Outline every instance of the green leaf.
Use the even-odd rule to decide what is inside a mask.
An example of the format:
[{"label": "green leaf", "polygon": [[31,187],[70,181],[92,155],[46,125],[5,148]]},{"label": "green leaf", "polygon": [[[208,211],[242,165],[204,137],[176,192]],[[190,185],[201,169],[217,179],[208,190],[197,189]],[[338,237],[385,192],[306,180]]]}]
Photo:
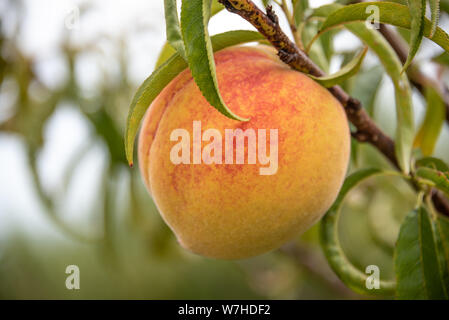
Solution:
[{"label": "green leaf", "polygon": [[440,9],[444,12],[449,14],[449,0],[440,0]]},{"label": "green leaf", "polygon": [[266,7],[270,4],[271,0],[262,0],[262,3],[264,7]]},{"label": "green leaf", "polygon": [[[321,18],[326,17],[336,10],[341,9],[342,5],[337,3],[334,3],[321,6],[312,10],[303,24],[308,25],[312,22],[316,20],[315,18]],[[327,32],[320,34],[321,46],[325,56],[329,62],[332,57],[333,51],[333,38],[340,30],[331,30]],[[307,38],[306,44],[308,43],[306,51],[311,55],[316,44],[317,35],[318,31],[315,31],[312,38]],[[318,25],[321,30],[322,21]]]},{"label": "green leaf", "polygon": [[187,60],[183,41],[180,28],[177,9],[177,0],[164,0],[164,5],[166,25],[166,30],[167,40],[170,45],[179,53],[184,60]]},{"label": "green leaf", "polygon": [[356,74],[359,70],[365,56],[367,52],[368,47],[365,47],[359,54],[355,56],[353,60],[352,60],[337,72],[331,75],[327,75],[322,77],[316,77],[308,75],[313,79],[322,85],[329,88],[342,82]]},{"label": "green leaf", "polygon": [[397,284],[396,297],[399,299],[446,299],[448,298],[444,285],[443,270],[441,270],[439,258],[439,244],[435,241],[438,241],[429,215],[424,208],[420,208],[411,212],[405,219],[401,227],[395,251],[395,268],[397,279]]},{"label": "green leaf", "polygon": [[212,0],[211,9],[211,17],[217,14],[222,11],[225,7],[220,3],[216,0]]},{"label": "green leaf", "polygon": [[443,216],[438,216],[437,221],[437,226],[439,233],[441,244],[441,248],[442,254],[441,258],[444,262],[443,267],[443,272],[445,275],[445,279],[444,284],[445,282],[446,291],[449,295],[449,219]]},{"label": "green leaf", "polygon": [[426,8],[426,0],[409,0],[409,11],[411,19],[410,27],[411,31],[410,42],[410,49],[405,63],[403,67],[402,71],[406,70],[411,63],[419,48],[421,44],[424,33],[425,16]]},{"label": "green leaf", "polygon": [[126,164],[125,154],[122,147],[124,141],[121,133],[118,129],[116,124],[110,114],[103,109],[98,109],[97,111],[90,113],[85,113],[86,116],[92,124],[98,136],[102,138],[107,148],[110,157],[110,161],[115,164],[116,163]]},{"label": "green leaf", "polygon": [[373,295],[393,295],[395,290],[395,281],[390,281],[380,280],[380,289],[368,289],[366,285],[368,275],[358,269],[350,263],[342,249],[338,237],[338,222],[341,209],[344,200],[349,191],[361,182],[370,177],[382,175],[395,174],[391,172],[387,172],[377,169],[365,169],[356,172],[347,177],[336,200],[332,206],[321,221],[320,228],[320,235],[322,247],[327,260],[331,267],[340,279],[351,289],[359,293]]},{"label": "green leaf", "polygon": [[334,30],[334,32],[328,32],[322,35],[320,39],[321,40],[321,44],[325,57],[328,61],[330,61],[334,53],[333,39],[334,37],[338,32],[338,30]]},{"label": "green leaf", "polygon": [[207,27],[210,15],[210,0],[182,0],[181,16],[182,32],[187,59],[193,78],[207,101],[220,112],[228,118],[241,121],[246,121],[248,120],[235,115],[225,104],[219,92],[212,47]]},{"label": "green leaf", "polygon": [[449,66],[449,54],[448,52],[444,52],[434,57],[433,56],[432,61],[433,61],[442,65]]},{"label": "green leaf", "polygon": [[307,0],[298,0],[294,2],[293,11],[293,15],[296,26],[299,26],[300,23],[303,22],[304,18],[304,14],[307,8],[308,10],[309,6],[309,1]]},{"label": "green leaf", "polygon": [[[157,68],[161,65],[173,55],[176,51],[167,41],[162,48],[155,66]],[[224,9],[224,6],[217,1],[218,0],[213,0],[211,6],[211,17],[215,16],[217,14]],[[184,46],[182,43],[183,48],[184,50]],[[177,21],[177,17],[176,15],[176,19]]]},{"label": "green leaf", "polygon": [[440,268],[442,272],[443,283],[444,283],[446,293],[449,297],[449,219],[446,217],[438,215],[436,219],[434,219],[433,223],[435,231],[437,242],[439,244],[438,249],[440,264]]},{"label": "green leaf", "polygon": [[425,167],[421,167],[416,170],[416,176],[417,176],[426,180],[433,182],[434,186],[449,195],[449,172],[444,172],[437,170]]},{"label": "green leaf", "polygon": [[[133,166],[133,156],[134,142],[139,126],[140,122],[149,106],[166,85],[182,71],[187,68],[187,64],[179,54],[176,53],[152,73],[143,83],[137,91],[130,106],[125,133],[125,144],[126,156],[130,165]],[[211,38],[213,50],[217,51],[227,47],[239,44],[244,43],[262,40],[264,38],[258,32],[242,30],[237,31],[231,31],[216,35]]]},{"label": "green leaf", "polygon": [[150,77],[146,79],[137,91],[132,101],[128,115],[127,124],[125,132],[125,143],[126,157],[131,167],[133,164],[133,154],[134,140],[137,133],[140,122],[151,103],[157,96],[173,78],[188,66],[185,61],[179,54],[175,54],[152,73]]},{"label": "green leaf", "polygon": [[414,146],[420,148],[424,156],[428,156],[432,155],[437,141],[443,127],[445,119],[445,105],[443,100],[435,89],[428,85],[425,89],[425,94],[427,102],[427,105],[425,118],[415,138]]},{"label": "green leaf", "polygon": [[360,145],[358,141],[355,138],[351,137],[351,154],[350,152],[351,158],[351,164],[353,164],[355,168],[357,168],[359,167],[360,157]]},{"label": "green leaf", "polygon": [[[328,72],[329,66],[329,61],[326,54],[325,49],[322,42],[316,41],[311,47],[308,53],[310,59],[320,67],[324,72]],[[302,33],[301,37],[303,42],[306,43],[310,42],[316,34],[318,26],[315,20],[314,23],[309,23],[304,25],[302,29]]]},{"label": "green leaf", "polygon": [[410,163],[414,137],[414,127],[413,110],[411,96],[411,88],[407,76],[401,72],[402,65],[395,52],[381,34],[375,30],[367,28],[364,23],[355,23],[346,25],[347,29],[357,36],[369,46],[376,54],[393,82],[395,90],[396,111],[397,117],[397,124],[395,142],[395,153],[400,167],[404,173],[410,172]]},{"label": "green leaf", "polygon": [[343,5],[335,3],[331,3],[331,4],[324,5],[314,9],[309,17],[309,19],[315,17],[327,17],[331,14],[338,10],[338,9],[343,8]]},{"label": "green leaf", "polygon": [[429,0],[429,2],[431,13],[431,26],[430,37],[433,37],[434,33],[435,35],[436,28],[438,24],[439,16],[439,12],[440,0]]},{"label": "green leaf", "polygon": [[[409,15],[407,7],[392,3],[375,2],[363,3],[343,7],[337,4],[326,5],[316,9],[313,13],[311,17],[322,17],[326,18],[320,32],[313,38],[317,40],[320,35],[334,27],[343,25],[351,32],[367,44],[372,51],[377,55],[385,70],[392,80],[395,88],[396,113],[398,121],[396,130],[395,149],[396,156],[400,167],[404,173],[408,173],[410,169],[410,163],[414,137],[414,126],[413,113],[410,84],[406,75],[402,73],[402,66],[400,61],[395,52],[384,38],[376,30],[369,28],[363,23],[357,21],[366,19],[367,15],[365,12],[366,7],[373,4],[379,5],[381,14],[381,21],[383,16],[381,7],[385,9],[385,5],[392,5],[398,8],[405,8],[407,14]],[[313,40],[308,46],[309,47],[313,44]]]},{"label": "green leaf", "polygon": [[421,159],[420,159],[415,163],[417,167],[426,167],[437,170],[443,172],[449,172],[449,168],[447,164],[443,161],[440,159],[433,157],[426,157]]},{"label": "green leaf", "polygon": [[[380,23],[389,24],[402,28],[411,30],[411,17],[408,7],[403,5],[389,2],[369,2],[365,3],[361,3],[344,6],[329,15],[321,27],[320,33],[326,32],[327,30],[349,23],[358,21],[360,22],[365,21],[368,16],[365,10],[370,5],[376,5],[379,9],[379,13]],[[449,51],[449,36],[445,31],[438,27],[436,29],[433,37],[430,37],[431,34],[432,24],[428,19],[425,19],[424,26],[424,35],[440,46],[446,51]],[[331,7],[328,7],[329,11],[331,11]]]},{"label": "green leaf", "polygon": [[351,83],[355,83],[351,87],[350,92],[351,96],[359,100],[370,115],[373,116],[374,114],[374,107],[376,95],[381,83],[384,73],[382,66],[377,65],[365,70],[358,73]]},{"label": "green leaf", "polygon": [[163,47],[160,53],[159,54],[155,67],[156,69],[159,67],[166,61],[174,54],[176,53],[176,50],[167,42],[166,42]]},{"label": "green leaf", "polygon": [[[439,226],[441,232],[442,242],[444,244],[445,256],[446,259],[449,263],[449,218],[442,216],[438,216],[438,220]],[[449,269],[449,264],[448,267]]]}]

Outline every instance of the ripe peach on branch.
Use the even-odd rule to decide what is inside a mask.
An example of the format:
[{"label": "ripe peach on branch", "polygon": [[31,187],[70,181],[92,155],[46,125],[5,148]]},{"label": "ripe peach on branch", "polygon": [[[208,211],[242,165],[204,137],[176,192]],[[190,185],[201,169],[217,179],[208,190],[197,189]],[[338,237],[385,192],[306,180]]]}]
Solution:
[{"label": "ripe peach on branch", "polygon": [[[321,218],[336,198],[347,169],[350,145],[348,124],[343,109],[337,100],[324,88],[303,74],[294,71],[280,61],[269,47],[231,47],[215,54],[216,71],[221,94],[228,107],[235,113],[251,120],[244,122],[229,119],[208,104],[187,70],[178,75],[161,93],[148,110],[140,133],[138,154],[141,171],[147,186],[162,216],[175,233],[183,246],[202,255],[219,258],[242,258],[259,254],[278,247],[307,229]],[[267,136],[267,155],[277,152],[277,170],[273,174],[261,175],[259,171],[267,166],[258,162],[253,164],[247,162],[240,164],[225,161],[228,154],[224,143],[213,138],[203,143],[221,154],[223,158],[208,164],[194,161],[195,152],[195,135],[199,135],[192,124],[199,119],[203,130],[217,130],[219,137],[226,137],[226,131],[241,129],[241,133],[277,129],[275,151],[272,135]],[[190,161],[186,163],[173,163],[171,153],[177,143],[185,143]],[[246,135],[244,156],[249,159],[257,141]],[[171,141],[172,132],[181,129],[189,133],[185,140]],[[231,156],[236,157],[238,144],[235,138]]]}]

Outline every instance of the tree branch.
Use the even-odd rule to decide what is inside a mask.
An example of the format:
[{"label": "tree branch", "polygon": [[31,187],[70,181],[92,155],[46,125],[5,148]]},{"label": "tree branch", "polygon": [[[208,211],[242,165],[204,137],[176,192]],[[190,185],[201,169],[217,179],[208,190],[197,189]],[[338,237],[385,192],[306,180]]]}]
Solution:
[{"label": "tree branch", "polygon": [[[271,6],[268,6],[266,14],[262,11],[250,0],[218,0],[229,11],[239,15],[252,24],[278,51],[278,55],[280,59],[294,69],[298,71],[320,77],[325,74],[308,56],[295,45],[282,30],[279,24],[278,19]],[[357,129],[356,133],[352,133],[353,137],[359,141],[369,143],[375,147],[390,160],[395,167],[399,168],[395,153],[394,141],[384,133],[380,129],[369,116],[362,107],[361,102],[351,97],[339,86],[335,86],[328,89],[343,106],[349,120]],[[449,203],[440,192],[434,191],[433,198],[436,209],[449,217]]]}]

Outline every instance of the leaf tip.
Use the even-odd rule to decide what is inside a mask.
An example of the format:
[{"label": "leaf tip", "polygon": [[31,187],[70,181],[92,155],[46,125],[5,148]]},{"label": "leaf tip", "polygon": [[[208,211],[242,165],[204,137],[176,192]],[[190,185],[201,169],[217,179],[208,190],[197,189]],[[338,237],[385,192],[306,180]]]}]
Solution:
[{"label": "leaf tip", "polygon": [[249,122],[251,119],[251,117],[247,118],[242,118],[238,117],[240,118],[236,119],[242,122]]}]

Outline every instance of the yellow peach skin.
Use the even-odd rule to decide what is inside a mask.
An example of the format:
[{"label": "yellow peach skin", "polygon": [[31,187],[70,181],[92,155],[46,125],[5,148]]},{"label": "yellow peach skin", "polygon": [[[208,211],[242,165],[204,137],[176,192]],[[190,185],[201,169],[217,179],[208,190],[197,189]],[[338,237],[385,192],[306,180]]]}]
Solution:
[{"label": "yellow peach skin", "polygon": [[[237,115],[251,119],[245,123],[229,119],[208,104],[193,80],[189,70],[182,72],[163,90],[147,111],[140,134],[138,151],[140,168],[145,182],[163,218],[175,233],[181,245],[192,252],[209,257],[228,259],[244,258],[260,254],[276,248],[303,232],[319,220],[334,201],[344,180],[350,153],[350,135],[346,116],[341,105],[327,90],[303,74],[292,70],[280,61],[270,48],[256,47],[233,47],[217,52],[215,56],[217,74],[220,91],[227,106]],[[170,159],[170,152],[177,141],[169,141],[172,131],[179,128],[185,129],[193,136],[192,121],[201,121],[202,129],[216,128],[225,138],[225,129],[269,129],[278,129],[278,171],[272,175],[260,175],[259,168],[266,167],[258,162],[252,164],[203,164],[174,164]]]}]

